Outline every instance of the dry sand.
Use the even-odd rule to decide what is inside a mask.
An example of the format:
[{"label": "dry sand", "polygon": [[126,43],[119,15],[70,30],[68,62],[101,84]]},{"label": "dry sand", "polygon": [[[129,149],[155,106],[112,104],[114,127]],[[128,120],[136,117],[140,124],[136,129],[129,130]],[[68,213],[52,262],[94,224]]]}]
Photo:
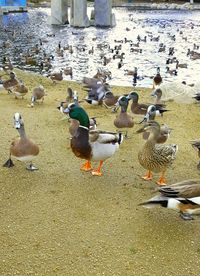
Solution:
[{"label": "dry sand", "polygon": [[[39,144],[41,152],[33,164],[39,167],[38,171],[30,172],[25,169],[25,164],[14,160],[15,166],[10,169],[0,166],[0,188],[1,192],[0,209],[1,218],[0,231],[0,276],[27,275],[42,276],[47,275],[94,276],[99,275],[114,276],[157,276],[200,275],[200,217],[196,216],[194,221],[183,221],[175,211],[162,208],[148,209],[138,206],[140,202],[145,201],[153,195],[158,175],[150,182],[145,182],[140,177],[146,172],[138,163],[137,155],[139,150],[144,142],[139,135],[133,133],[140,127],[136,125],[129,132],[131,139],[125,140],[117,153],[104,164],[102,177],[95,177],[88,173],[81,172],[80,167],[83,161],[74,156],[69,146],[68,120],[62,120],[63,116],[56,108],[60,100],[65,99],[67,86],[70,86],[78,91],[81,99],[86,95],[79,84],[64,81],[54,86],[51,81],[43,77],[16,70],[18,77],[22,79],[30,90],[23,100],[16,100],[13,95],[8,95],[6,91],[0,91],[1,131],[1,151],[0,160],[2,165],[8,159],[9,146],[13,138],[17,136],[17,132],[13,127],[13,116],[14,112],[20,112],[24,118],[27,135]],[[169,184],[189,178],[199,178],[200,174],[196,167],[198,160],[197,154],[188,141],[200,137],[199,120],[200,105],[196,104],[187,105],[169,102],[167,106],[170,111],[157,121],[166,123],[174,129],[168,142],[179,144],[179,152],[172,168],[167,171],[167,179]],[[116,115],[103,107],[95,107],[83,103],[90,116],[97,116],[100,129],[109,130],[114,130],[113,121]],[[43,104],[38,104],[33,108],[29,108],[31,91],[37,84],[44,84],[48,94]],[[140,95],[140,102],[150,102],[150,91],[146,89],[137,89]],[[113,87],[113,92],[119,95],[134,88]],[[136,122],[140,121],[140,117],[134,116]]]}]

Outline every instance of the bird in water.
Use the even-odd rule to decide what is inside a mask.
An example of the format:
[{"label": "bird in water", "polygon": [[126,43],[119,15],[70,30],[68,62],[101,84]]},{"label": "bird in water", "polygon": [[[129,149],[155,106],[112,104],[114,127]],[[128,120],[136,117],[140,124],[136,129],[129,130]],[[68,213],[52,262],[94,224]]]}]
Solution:
[{"label": "bird in water", "polygon": [[157,86],[159,86],[162,82],[162,78],[160,74],[160,67],[157,67],[157,72],[154,78],[153,79],[153,89],[157,88]]},{"label": "bird in water", "polygon": [[20,137],[19,139],[15,139],[11,144],[10,149],[10,154],[9,158],[3,166],[9,168],[14,166],[14,164],[11,158],[12,157],[13,157],[18,160],[24,162],[30,162],[26,169],[32,171],[39,169],[37,168],[32,164],[32,160],[39,154],[39,148],[37,144],[36,144],[26,136],[26,134],[24,126],[24,122],[21,115],[19,113],[15,113],[14,116],[14,126],[17,130],[19,133]]},{"label": "bird in water", "polygon": [[156,206],[161,206],[166,208],[178,210],[180,214],[180,217],[185,220],[191,220],[193,219],[192,214],[200,211],[200,181],[199,179],[195,179],[193,180],[186,180],[176,183],[173,184],[169,186],[160,187],[158,190],[161,193],[152,198],[147,201],[140,204],[138,204],[148,208],[150,208]]},{"label": "bird in water", "polygon": [[[63,111],[69,114],[70,118],[75,119],[79,121],[79,125],[77,130],[75,134],[70,141],[71,141],[71,148],[76,157],[86,160],[85,164],[81,166],[81,170],[86,171],[92,171],[92,175],[101,177],[102,173],[101,169],[104,161],[114,155],[118,149],[123,139],[123,135],[120,133],[107,132],[107,131],[94,130],[90,131],[89,128],[90,124],[88,115],[85,110],[81,107],[73,103],[72,103]],[[91,162],[92,161],[99,161],[99,165],[96,169],[92,170]]]}]

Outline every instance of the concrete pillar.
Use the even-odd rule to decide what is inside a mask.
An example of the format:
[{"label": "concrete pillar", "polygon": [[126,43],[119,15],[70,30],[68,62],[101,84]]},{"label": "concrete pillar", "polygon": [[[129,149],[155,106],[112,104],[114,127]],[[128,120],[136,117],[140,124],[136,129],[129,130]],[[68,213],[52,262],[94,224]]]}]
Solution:
[{"label": "concrete pillar", "polygon": [[97,26],[106,27],[110,26],[114,26],[116,25],[115,18],[114,14],[112,14],[112,0],[95,0],[95,25]]},{"label": "concrete pillar", "polygon": [[89,20],[87,14],[87,0],[71,0],[71,10],[70,21],[70,25],[76,27],[88,27],[89,25]]},{"label": "concrete pillar", "polygon": [[68,0],[51,0],[51,24],[56,25],[65,24],[69,23],[68,18]]}]

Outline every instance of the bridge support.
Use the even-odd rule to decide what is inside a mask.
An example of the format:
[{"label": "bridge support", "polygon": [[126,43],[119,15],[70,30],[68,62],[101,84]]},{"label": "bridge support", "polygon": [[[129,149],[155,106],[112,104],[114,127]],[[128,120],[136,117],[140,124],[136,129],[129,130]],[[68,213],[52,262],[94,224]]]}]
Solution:
[{"label": "bridge support", "polygon": [[116,25],[115,18],[114,14],[112,14],[112,0],[95,0],[94,9],[94,19],[90,21],[87,15],[87,0],[51,0],[51,24],[55,24],[60,25],[68,23],[68,2],[70,1],[71,5],[70,20],[70,25],[76,27],[87,27],[91,25],[95,26],[106,27],[112,27]]},{"label": "bridge support", "polygon": [[51,24],[56,25],[60,25],[69,23],[68,18],[68,0],[51,0]]},{"label": "bridge support", "polygon": [[112,26],[112,27],[116,25],[115,18],[114,14],[112,14],[112,0],[95,0],[95,24],[96,26],[105,27]]},{"label": "bridge support", "polygon": [[70,25],[76,27],[88,27],[90,24],[87,14],[87,0],[71,0],[71,12],[70,21]]}]

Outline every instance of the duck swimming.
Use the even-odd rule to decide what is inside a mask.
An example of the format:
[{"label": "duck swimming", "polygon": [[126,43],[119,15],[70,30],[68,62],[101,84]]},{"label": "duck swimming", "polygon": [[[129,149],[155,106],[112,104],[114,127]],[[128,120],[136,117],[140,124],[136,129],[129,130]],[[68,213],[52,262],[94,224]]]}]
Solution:
[{"label": "duck swimming", "polygon": [[72,103],[63,111],[69,114],[70,118],[75,119],[79,121],[79,126],[75,134],[71,140],[71,148],[76,157],[87,160],[85,164],[81,166],[81,170],[88,171],[92,170],[91,161],[99,161],[99,165],[98,168],[92,171],[92,175],[98,176],[102,176],[101,168],[104,161],[112,156],[118,149],[123,139],[122,133],[115,133],[97,130],[89,131],[89,119],[88,115],[85,110],[81,107],[73,103]]}]

